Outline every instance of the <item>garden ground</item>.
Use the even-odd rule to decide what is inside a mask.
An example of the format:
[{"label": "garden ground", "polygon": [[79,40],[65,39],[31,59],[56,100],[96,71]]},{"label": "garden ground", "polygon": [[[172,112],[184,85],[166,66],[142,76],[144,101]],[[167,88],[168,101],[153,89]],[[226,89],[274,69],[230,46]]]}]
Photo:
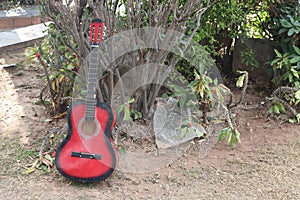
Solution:
[{"label": "garden ground", "polygon": [[103,182],[91,184],[81,184],[72,182],[64,178],[52,167],[48,173],[40,169],[28,174],[24,173],[36,160],[43,139],[54,130],[60,130],[66,122],[65,118],[48,123],[49,117],[44,107],[37,104],[40,91],[44,84],[42,80],[43,70],[39,65],[26,61],[26,49],[20,49],[9,53],[1,53],[0,58],[0,64],[6,64],[17,63],[18,66],[0,70],[0,162],[0,185],[1,199],[151,199],[295,199],[300,199],[300,133],[299,126],[290,124],[281,120],[271,120],[264,117],[265,108],[261,103],[264,99],[265,93],[260,89],[250,88],[245,98],[245,104],[236,110],[239,114],[237,120],[242,142],[233,151],[226,143],[217,143],[207,157],[199,158],[199,147],[196,143],[180,158],[157,172],[141,174],[131,174],[118,171],[110,178]]}]

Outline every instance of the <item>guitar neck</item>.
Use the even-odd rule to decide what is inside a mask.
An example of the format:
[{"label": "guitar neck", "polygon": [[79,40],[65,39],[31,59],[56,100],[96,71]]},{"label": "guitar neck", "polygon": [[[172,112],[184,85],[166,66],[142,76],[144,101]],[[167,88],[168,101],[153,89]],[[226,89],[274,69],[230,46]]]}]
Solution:
[{"label": "guitar neck", "polygon": [[98,45],[92,45],[92,47],[90,61],[88,72],[88,77],[87,82],[88,80],[87,88],[86,107],[85,116],[85,120],[88,121],[94,121],[95,117],[96,102],[97,102],[96,96],[96,92],[98,76],[98,49],[99,49]]}]

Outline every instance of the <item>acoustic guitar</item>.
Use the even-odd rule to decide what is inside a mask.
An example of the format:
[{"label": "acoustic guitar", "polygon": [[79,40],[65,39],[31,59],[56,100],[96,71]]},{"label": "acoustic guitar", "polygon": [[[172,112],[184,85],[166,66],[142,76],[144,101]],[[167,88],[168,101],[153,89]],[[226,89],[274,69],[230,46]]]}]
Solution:
[{"label": "acoustic guitar", "polygon": [[75,181],[88,182],[94,182],[104,180],[113,174],[116,168],[117,162],[116,148],[114,147],[111,136],[111,132],[115,122],[115,115],[110,106],[102,102],[97,102],[96,97],[96,92],[98,65],[98,56],[99,46],[102,41],[104,26],[103,20],[97,19],[93,19],[90,26],[90,32],[91,54],[88,72],[87,98],[83,101],[74,102],[69,108],[67,113],[68,125],[69,127],[67,136],[57,150],[55,159],[57,170],[64,176]]}]

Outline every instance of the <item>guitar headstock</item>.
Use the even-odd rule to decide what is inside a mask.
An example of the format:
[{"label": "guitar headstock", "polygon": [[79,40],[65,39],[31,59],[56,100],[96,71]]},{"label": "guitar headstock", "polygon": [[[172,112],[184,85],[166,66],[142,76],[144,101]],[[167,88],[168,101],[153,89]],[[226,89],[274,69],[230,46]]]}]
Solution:
[{"label": "guitar headstock", "polygon": [[102,42],[105,26],[104,27],[104,22],[102,20],[97,18],[98,19],[93,19],[90,25],[90,41],[91,45],[98,45]]}]

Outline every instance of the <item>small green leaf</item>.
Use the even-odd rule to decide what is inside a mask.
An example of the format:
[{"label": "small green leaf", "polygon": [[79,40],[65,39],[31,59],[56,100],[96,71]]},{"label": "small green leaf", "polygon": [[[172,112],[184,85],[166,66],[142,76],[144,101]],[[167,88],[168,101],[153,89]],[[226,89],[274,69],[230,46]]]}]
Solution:
[{"label": "small green leaf", "polygon": [[300,56],[300,48],[298,48],[298,47],[294,45],[293,48],[296,53]]},{"label": "small green leaf", "polygon": [[299,78],[299,72],[295,70],[296,71],[292,71],[292,72],[294,76],[294,77]]},{"label": "small green leaf", "polygon": [[293,82],[293,74],[290,73],[289,76],[289,82]]},{"label": "small green leaf", "polygon": [[294,56],[290,61],[290,63],[293,63],[291,64],[296,63],[300,61],[300,56]]},{"label": "small green leaf", "polygon": [[289,18],[289,19],[292,25],[293,23],[294,25],[295,20],[293,16],[289,15],[286,16]]},{"label": "small green leaf", "polygon": [[46,159],[52,162],[53,162],[55,158],[53,158],[48,154],[47,154],[43,157]]},{"label": "small green leaf", "polygon": [[130,114],[131,114],[130,109],[129,105],[128,107],[127,105],[124,110],[124,119],[125,121],[129,121],[131,119]]},{"label": "small green leaf", "polygon": [[126,152],[126,150],[124,146],[120,146],[122,147],[118,149],[118,152],[121,154],[125,154]]},{"label": "small green leaf", "polygon": [[143,118],[142,117],[142,113],[136,110],[134,110],[133,112],[133,116],[135,117],[133,117],[135,120]]},{"label": "small green leaf", "polygon": [[161,96],[161,98],[165,99],[169,97],[170,96],[166,93],[163,93]]},{"label": "small green leaf", "polygon": [[289,30],[287,34],[289,36],[295,35],[293,34],[297,31],[293,28],[289,29]]},{"label": "small green leaf", "polygon": [[228,133],[227,138],[227,140],[226,140],[229,145],[230,143],[231,142],[233,133],[231,129]]},{"label": "small green leaf", "polygon": [[295,98],[299,100],[300,98],[300,91],[299,89],[296,93],[295,91]]},{"label": "small green leaf", "polygon": [[37,105],[41,105],[41,101],[38,101],[33,104]]},{"label": "small green leaf", "polygon": [[295,25],[293,26],[300,27],[300,22],[299,21],[296,21],[292,24]]},{"label": "small green leaf", "polygon": [[244,74],[240,76],[237,81],[236,84],[237,87],[242,87],[244,83],[245,75],[247,74]]},{"label": "small green leaf", "polygon": [[119,105],[116,110],[116,113],[120,113],[124,108],[126,104],[121,104],[123,105]]},{"label": "small green leaf", "polygon": [[273,112],[276,114],[280,114],[280,111],[278,105],[274,105],[273,108]]},{"label": "small green leaf", "polygon": [[185,90],[181,87],[177,85],[172,85],[173,89],[174,87],[175,93],[181,94],[182,92],[183,94]]},{"label": "small green leaf", "polygon": [[281,60],[281,58],[277,58],[275,59],[271,62],[271,64],[272,66],[277,63]]},{"label": "small green leaf", "polygon": [[181,138],[184,138],[185,137],[188,130],[188,127],[184,127],[181,131]]},{"label": "small green leaf", "polygon": [[283,19],[281,20],[280,21],[281,25],[286,28],[290,28],[294,26],[291,24],[291,23],[284,19]]},{"label": "small green leaf", "polygon": [[279,36],[280,35],[286,31],[288,29],[282,28],[278,31]]},{"label": "small green leaf", "polygon": [[274,49],[275,53],[276,53],[277,57],[282,58],[283,57],[281,53],[276,49]]},{"label": "small green leaf", "polygon": [[297,122],[297,119],[293,118],[289,119],[288,121],[293,124]]},{"label": "small green leaf", "polygon": [[279,110],[280,113],[285,113],[285,108],[283,104],[282,103],[278,103],[277,106]]},{"label": "small green leaf", "polygon": [[187,99],[187,95],[182,95],[179,101],[179,105],[180,107],[184,107]]},{"label": "small green leaf", "polygon": [[234,131],[237,142],[240,143],[241,142],[240,137],[240,133],[236,128],[235,131]]},{"label": "small green leaf", "polygon": [[300,114],[299,112],[296,116],[297,121],[299,124],[300,120]]},{"label": "small green leaf", "polygon": [[231,129],[229,128],[229,127],[222,130],[221,131],[218,137],[218,141],[222,141],[224,137],[229,133],[227,132]]},{"label": "small green leaf", "polygon": [[196,134],[198,137],[202,137],[204,135],[203,132],[199,131],[198,129],[194,129]]},{"label": "small green leaf", "polygon": [[233,137],[230,142],[230,146],[233,150],[234,149],[237,142],[235,138]]},{"label": "small green leaf", "polygon": [[25,174],[29,174],[35,171],[35,167],[32,167],[28,168],[25,172]]},{"label": "small green leaf", "polygon": [[274,106],[271,106],[269,109],[269,113],[274,113]]},{"label": "small green leaf", "polygon": [[43,171],[48,171],[48,167],[46,165],[42,165],[40,166]]},{"label": "small green leaf", "polygon": [[135,100],[136,99],[132,98],[128,101],[128,104],[130,104],[134,102]]}]

